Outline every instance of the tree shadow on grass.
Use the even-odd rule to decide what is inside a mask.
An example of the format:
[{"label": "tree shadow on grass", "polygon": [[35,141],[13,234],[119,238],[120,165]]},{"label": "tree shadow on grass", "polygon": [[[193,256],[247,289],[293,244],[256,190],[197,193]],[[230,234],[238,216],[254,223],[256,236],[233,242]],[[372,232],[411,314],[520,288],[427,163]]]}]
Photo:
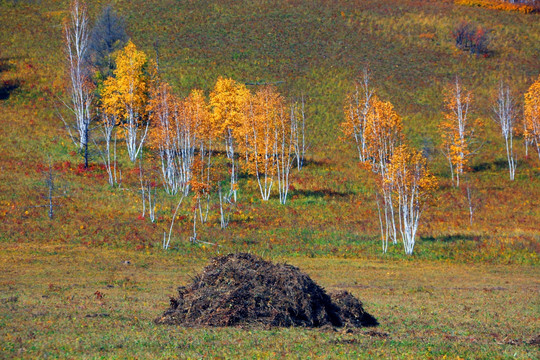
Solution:
[{"label": "tree shadow on grass", "polygon": [[489,170],[493,171],[500,170],[506,170],[508,167],[508,162],[503,159],[499,159],[491,162],[485,162],[472,166],[471,168],[473,172],[480,172]]},{"label": "tree shadow on grass", "polygon": [[468,241],[478,241],[479,239],[480,238],[476,235],[472,235],[457,234],[453,235],[448,235],[434,237],[434,236],[421,237],[422,241],[431,242],[447,242]]},{"label": "tree shadow on grass", "polygon": [[0,58],[0,73],[8,71],[10,68],[10,67],[6,62],[7,58]]},{"label": "tree shadow on grass", "polygon": [[[316,167],[320,167],[327,166],[332,164],[332,161],[328,160],[319,160],[307,159],[307,158],[303,160],[303,164],[302,167],[312,166]],[[294,165],[296,165],[296,159],[294,162]]]},{"label": "tree shadow on grass", "polygon": [[5,100],[9,99],[9,98],[13,92],[19,88],[21,84],[20,81],[16,80],[6,80],[4,81],[0,81],[0,100]]},{"label": "tree shadow on grass", "polygon": [[305,190],[301,189],[296,189],[289,192],[289,194],[291,197],[295,196],[300,197],[323,198],[330,197],[345,198],[354,194],[351,192],[342,192],[336,191],[329,189]]},{"label": "tree shadow on grass", "polygon": [[[19,80],[15,79],[4,80],[0,79],[0,101],[9,99],[10,95],[21,86],[21,82]],[[8,58],[0,58],[0,74],[4,72],[8,72],[12,67],[7,63]]]}]

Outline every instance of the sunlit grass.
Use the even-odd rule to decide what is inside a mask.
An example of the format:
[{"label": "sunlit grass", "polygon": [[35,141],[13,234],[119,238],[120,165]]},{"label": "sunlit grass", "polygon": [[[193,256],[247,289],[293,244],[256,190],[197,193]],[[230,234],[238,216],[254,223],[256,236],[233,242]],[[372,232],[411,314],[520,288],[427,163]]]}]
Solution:
[{"label": "sunlit grass", "polygon": [[154,325],[151,321],[168,307],[168,296],[174,295],[176,286],[188,283],[204,264],[206,255],[190,256],[160,251],[140,252],[67,246],[11,246],[3,246],[0,285],[2,290],[0,320],[1,353],[8,357],[26,358],[45,357],[136,357],[143,358],[237,357],[239,353],[244,357],[359,358],[438,358],[445,355],[449,358],[534,358],[538,356],[538,348],[525,343],[537,335],[538,291],[537,269],[531,267],[449,264],[442,262],[383,262],[376,260],[342,259],[325,257],[316,259],[275,257],[274,261],[286,261],[299,267],[328,290],[347,289],[362,300],[365,307],[379,319],[381,325],[374,334],[364,330],[354,333],[301,329],[215,328],[186,329],[175,327]]}]

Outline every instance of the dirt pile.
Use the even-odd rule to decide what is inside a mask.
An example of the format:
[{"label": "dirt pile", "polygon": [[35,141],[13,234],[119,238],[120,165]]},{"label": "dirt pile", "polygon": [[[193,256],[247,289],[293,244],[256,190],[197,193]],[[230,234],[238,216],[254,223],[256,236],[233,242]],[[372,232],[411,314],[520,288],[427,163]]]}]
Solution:
[{"label": "dirt pile", "polygon": [[170,308],[161,316],[154,321],[159,324],[177,324],[185,326],[229,326],[244,325],[281,326],[285,327],[294,326],[312,327],[331,326],[340,327],[344,326],[355,327],[379,325],[377,320],[363,309],[361,302],[345,291],[330,296],[308,276],[295,267],[287,264],[274,264],[250,254],[240,253],[214,258],[201,274],[197,275],[191,285],[178,288],[178,297],[170,299]]}]

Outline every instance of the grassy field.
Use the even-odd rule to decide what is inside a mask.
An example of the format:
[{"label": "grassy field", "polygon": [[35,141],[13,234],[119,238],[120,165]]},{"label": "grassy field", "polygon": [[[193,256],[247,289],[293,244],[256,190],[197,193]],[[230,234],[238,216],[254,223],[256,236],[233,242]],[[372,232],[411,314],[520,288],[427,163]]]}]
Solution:
[{"label": "grassy field", "polygon": [[[117,11],[125,17],[128,33],[135,44],[153,58],[153,44],[158,40],[162,74],[180,96],[197,87],[209,92],[220,74],[244,82],[262,81],[279,82],[279,90],[287,96],[306,95],[309,149],[306,168],[293,172],[290,199],[283,207],[275,195],[267,202],[261,202],[254,178],[242,174],[238,201],[227,230],[220,229],[216,201],[212,203],[209,221],[198,229],[200,239],[217,245],[191,244],[191,210],[188,198],[175,225],[171,251],[161,251],[161,240],[170,223],[176,200],[159,191],[156,223],[141,217],[138,168],[127,161],[123,145],[119,145],[123,187],[109,187],[95,152],[87,171],[58,117],[66,83],[61,21],[67,16],[68,1],[0,1],[0,358],[72,357],[243,357],[444,358],[539,358],[538,347],[525,344],[539,333],[540,167],[536,153],[526,157],[522,137],[516,140],[518,165],[515,182],[508,181],[503,139],[491,117],[492,95],[501,76],[509,80],[521,97],[540,72],[540,15],[455,5],[453,1],[380,0],[354,1],[111,1]],[[165,309],[175,287],[190,280],[212,255],[244,250],[299,266],[327,289],[345,288],[359,297],[382,324],[375,332],[348,333],[299,329],[181,329],[154,325],[151,321]],[[405,257],[400,243],[382,255],[373,182],[368,172],[357,165],[355,149],[340,134],[343,101],[355,78],[369,64],[379,96],[392,102],[404,120],[404,131],[411,144],[423,149],[441,185],[433,205],[423,214],[414,256]],[[440,140],[437,130],[443,107],[443,91],[457,74],[474,94],[474,114],[485,123],[483,149],[473,158],[467,181],[474,185],[477,207],[471,226],[464,190],[451,187],[449,168],[437,148]],[[491,57],[477,57],[456,49],[450,31],[463,19],[491,30]],[[44,209],[49,158],[57,185],[55,216],[51,221]],[[102,11],[102,1],[88,2],[93,19]],[[146,169],[155,169],[150,151],[145,151]],[[96,291],[106,295],[99,300]]]},{"label": "grassy field", "polygon": [[0,302],[0,325],[1,353],[3,357],[32,358],[66,358],[81,357],[100,358],[294,358],[395,358],[502,359],[506,358],[533,359],[540,355],[537,345],[528,345],[529,341],[538,335],[539,298],[540,285],[537,268],[524,266],[453,264],[429,261],[412,262],[330,258],[275,258],[298,266],[328,290],[347,289],[362,300],[367,310],[376,315],[382,325],[378,328],[351,333],[341,331],[300,329],[214,328],[185,329],[151,323],[168,307],[168,297],[174,295],[176,286],[184,285],[205,265],[202,259],[158,252],[139,252],[124,250],[107,250],[66,245],[26,246],[11,245],[4,247],[0,264],[0,284],[2,291]]}]

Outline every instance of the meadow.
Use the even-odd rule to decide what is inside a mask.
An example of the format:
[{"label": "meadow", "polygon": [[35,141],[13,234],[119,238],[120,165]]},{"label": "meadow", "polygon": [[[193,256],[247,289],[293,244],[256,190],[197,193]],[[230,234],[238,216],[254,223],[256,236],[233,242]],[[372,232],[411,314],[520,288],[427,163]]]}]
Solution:
[{"label": "meadow", "polygon": [[194,358],[398,358],[500,359],[509,358],[532,359],[538,357],[538,344],[529,344],[538,328],[538,272],[536,267],[509,265],[464,264],[333,258],[273,258],[298,266],[329,290],[347,289],[361,298],[367,309],[381,321],[381,327],[354,332],[295,328],[200,328],[188,329],[171,326],[156,325],[152,322],[168,305],[168,296],[175,295],[175,286],[188,282],[204,264],[204,260],[182,255],[61,245],[12,245],[3,247],[0,282],[4,290],[1,304],[1,320],[2,356],[8,358]]},{"label": "meadow", "polygon": [[[212,204],[209,222],[198,228],[199,238],[213,245],[191,242],[191,211],[187,200],[176,223],[170,250],[160,248],[164,231],[168,231],[176,200],[158,191],[157,222],[141,217],[138,165],[131,165],[119,144],[123,186],[110,188],[99,157],[95,153],[87,170],[58,117],[67,82],[62,27],[69,2],[0,0],[0,247],[1,266],[0,291],[0,357],[109,357],[169,358],[230,357],[367,358],[538,358],[538,345],[529,344],[540,328],[538,265],[540,249],[540,162],[531,147],[527,157],[521,136],[516,141],[518,164],[515,181],[509,181],[503,140],[492,118],[493,95],[501,77],[508,79],[520,97],[540,73],[540,15],[457,5],[452,1],[184,1],[113,1],[114,8],[124,17],[131,40],[152,58],[157,43],[163,76],[182,97],[195,87],[209,92],[220,74],[245,83],[274,82],[285,96],[306,97],[309,147],[306,166],[299,172],[292,170],[290,199],[284,207],[274,195],[267,203],[260,200],[254,178],[244,175],[240,179],[239,200],[226,230],[220,229],[216,203]],[[250,252],[299,266],[327,289],[345,288],[358,296],[383,325],[373,332],[347,333],[299,329],[182,329],[154,325],[151,321],[165,309],[175,287],[188,281],[213,255],[239,251]],[[340,131],[345,96],[365,66],[370,66],[378,96],[392,102],[404,121],[404,130],[409,141],[425,153],[440,185],[433,203],[423,214],[414,255],[405,257],[400,243],[382,255],[373,180],[357,161],[356,150]],[[472,160],[467,182],[474,184],[477,210],[470,225],[465,189],[452,187],[447,163],[438,149],[443,91],[458,74],[474,95],[473,114],[485,123],[483,147]],[[454,26],[465,19],[490,30],[492,52],[488,58],[457,50],[451,35]],[[56,184],[54,218],[49,220],[45,206],[49,160]],[[104,4],[99,1],[88,3],[92,19],[99,15]],[[145,159],[152,159],[151,150],[145,150]]]}]

